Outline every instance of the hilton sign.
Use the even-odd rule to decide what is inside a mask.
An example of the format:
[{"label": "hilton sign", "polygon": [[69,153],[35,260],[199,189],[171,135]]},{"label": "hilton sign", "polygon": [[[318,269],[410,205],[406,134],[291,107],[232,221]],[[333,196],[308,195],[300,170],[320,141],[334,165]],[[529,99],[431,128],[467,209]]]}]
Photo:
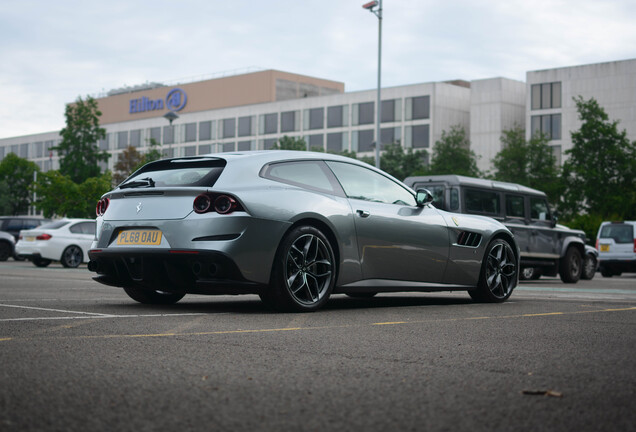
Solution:
[{"label": "hilton sign", "polygon": [[162,110],[166,108],[172,111],[179,111],[184,108],[187,102],[187,95],[181,88],[175,88],[170,90],[164,99],[152,99],[145,97],[129,100],[129,113],[131,114],[151,111]]}]

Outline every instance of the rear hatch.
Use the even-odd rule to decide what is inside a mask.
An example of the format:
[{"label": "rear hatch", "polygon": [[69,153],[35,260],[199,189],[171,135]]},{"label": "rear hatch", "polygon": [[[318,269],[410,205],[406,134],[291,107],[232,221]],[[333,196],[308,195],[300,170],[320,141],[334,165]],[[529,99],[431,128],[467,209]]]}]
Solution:
[{"label": "rear hatch", "polygon": [[193,210],[193,202],[197,195],[213,187],[226,165],[225,160],[217,158],[204,158],[185,158],[164,160],[151,163],[144,166],[119,185],[117,189],[107,195],[109,202],[107,210],[104,215],[104,220],[167,220],[182,219],[188,216]]},{"label": "rear hatch", "polygon": [[616,222],[603,225],[600,230],[598,241],[599,258],[602,260],[615,259],[629,259],[634,257],[636,248],[636,244],[634,232],[634,224],[620,222]]}]

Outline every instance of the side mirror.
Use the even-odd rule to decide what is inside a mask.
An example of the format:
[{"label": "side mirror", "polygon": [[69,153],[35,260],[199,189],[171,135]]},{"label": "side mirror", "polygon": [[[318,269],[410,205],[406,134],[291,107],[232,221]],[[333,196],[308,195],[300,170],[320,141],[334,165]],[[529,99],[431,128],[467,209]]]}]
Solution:
[{"label": "side mirror", "polygon": [[418,207],[422,207],[428,204],[432,203],[434,198],[430,191],[426,189],[418,189],[416,192],[416,200]]}]

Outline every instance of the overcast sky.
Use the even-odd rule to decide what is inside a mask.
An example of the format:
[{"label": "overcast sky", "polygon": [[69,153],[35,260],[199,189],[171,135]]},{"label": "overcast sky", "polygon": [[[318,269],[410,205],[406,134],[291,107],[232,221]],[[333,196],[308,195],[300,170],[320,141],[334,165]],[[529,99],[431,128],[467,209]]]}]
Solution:
[{"label": "overcast sky", "polygon": [[[376,88],[378,19],[360,6],[367,0],[151,0],[70,1],[66,0],[1,0],[0,13],[0,138],[61,130],[64,125],[64,106],[79,96],[98,95],[114,88],[152,82],[174,83],[210,77],[219,73],[245,72],[251,69],[274,69],[344,82],[346,92]],[[383,0],[382,87],[456,79],[470,80],[500,76],[525,81],[526,71],[636,58],[636,0],[447,0]]]}]

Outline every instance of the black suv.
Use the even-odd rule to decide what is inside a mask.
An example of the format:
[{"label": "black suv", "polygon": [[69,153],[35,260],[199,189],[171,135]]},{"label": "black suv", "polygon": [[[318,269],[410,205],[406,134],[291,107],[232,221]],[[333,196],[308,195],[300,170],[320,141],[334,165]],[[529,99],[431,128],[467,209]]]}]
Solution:
[{"label": "black suv", "polygon": [[32,229],[37,227],[50,220],[35,216],[0,216],[0,261],[5,261],[12,256],[15,258],[14,253],[15,243],[17,242],[20,231],[24,229]]},{"label": "black suv", "polygon": [[414,189],[428,189],[434,197],[433,205],[439,209],[460,213],[478,214],[494,218],[505,224],[513,233],[520,249],[521,279],[536,279],[542,275],[553,276],[559,275],[564,282],[575,283],[581,278],[592,279],[597,268],[598,252],[590,246],[585,245],[586,238],[583,231],[571,229],[558,223],[555,214],[550,210],[545,193],[522,185],[455,175],[408,177],[404,182]]}]

